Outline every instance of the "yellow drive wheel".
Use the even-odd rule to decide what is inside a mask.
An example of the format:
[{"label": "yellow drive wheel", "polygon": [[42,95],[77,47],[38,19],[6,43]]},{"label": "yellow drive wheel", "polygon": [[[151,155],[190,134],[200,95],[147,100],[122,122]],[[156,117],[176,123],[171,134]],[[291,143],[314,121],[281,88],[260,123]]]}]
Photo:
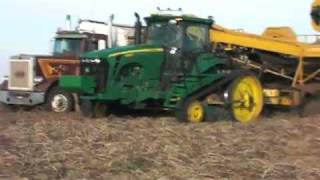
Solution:
[{"label": "yellow drive wheel", "polygon": [[181,108],[177,109],[176,112],[176,118],[181,121],[183,122],[198,123],[199,123],[205,120],[205,110],[203,105],[200,101],[194,100],[196,101],[189,101],[185,102]]},{"label": "yellow drive wheel", "polygon": [[205,114],[203,105],[198,101],[194,101],[194,102],[189,103],[187,107],[187,118],[188,122],[195,123],[199,123],[203,121],[204,119],[204,114]]},{"label": "yellow drive wheel", "polygon": [[231,85],[229,91],[229,100],[231,104],[231,111],[234,118],[236,120],[242,123],[247,123],[254,122],[259,116],[262,110],[264,102],[263,101],[263,90],[260,82],[255,76],[251,75],[244,75],[234,80],[234,81]]}]

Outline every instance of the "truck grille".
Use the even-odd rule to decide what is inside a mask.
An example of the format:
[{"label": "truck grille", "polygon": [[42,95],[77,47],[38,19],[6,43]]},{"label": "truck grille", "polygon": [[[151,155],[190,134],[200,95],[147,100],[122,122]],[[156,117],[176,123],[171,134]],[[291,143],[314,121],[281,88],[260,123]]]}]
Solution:
[{"label": "truck grille", "polygon": [[9,85],[9,89],[12,90],[28,90],[32,91],[33,89],[33,61],[31,60],[18,59],[16,60],[12,59],[11,61],[10,59],[10,68]]}]

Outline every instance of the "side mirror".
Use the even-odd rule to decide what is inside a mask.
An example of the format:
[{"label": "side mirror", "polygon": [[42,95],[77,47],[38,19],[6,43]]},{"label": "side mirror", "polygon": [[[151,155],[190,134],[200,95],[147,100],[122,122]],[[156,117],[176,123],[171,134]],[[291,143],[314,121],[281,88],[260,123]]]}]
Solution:
[{"label": "side mirror", "polygon": [[168,52],[172,55],[175,55],[177,53],[178,49],[177,47],[171,47],[170,51]]},{"label": "side mirror", "polygon": [[55,52],[55,39],[51,39],[50,41],[49,48],[49,53],[54,54]]},{"label": "side mirror", "polygon": [[170,21],[169,19],[169,24],[172,25],[177,25],[177,21],[175,19],[171,19]]}]

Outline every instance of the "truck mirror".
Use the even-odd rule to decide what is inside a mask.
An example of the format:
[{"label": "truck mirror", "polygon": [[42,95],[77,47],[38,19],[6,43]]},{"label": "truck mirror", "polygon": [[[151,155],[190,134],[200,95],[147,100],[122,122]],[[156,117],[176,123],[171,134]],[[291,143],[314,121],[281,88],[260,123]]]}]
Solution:
[{"label": "truck mirror", "polygon": [[172,25],[177,25],[177,21],[173,19],[171,19],[170,21],[169,19],[169,24]]},{"label": "truck mirror", "polygon": [[51,39],[50,41],[49,48],[49,52],[52,54],[54,54],[55,50],[55,39]]},{"label": "truck mirror", "polygon": [[98,41],[98,50],[102,50],[107,48],[106,45],[106,40],[101,40],[103,39],[99,40]]}]

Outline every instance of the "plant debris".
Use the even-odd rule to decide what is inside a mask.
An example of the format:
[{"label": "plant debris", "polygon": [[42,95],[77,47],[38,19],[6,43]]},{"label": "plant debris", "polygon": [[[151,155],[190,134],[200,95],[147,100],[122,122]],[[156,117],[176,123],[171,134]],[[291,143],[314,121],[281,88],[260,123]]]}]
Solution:
[{"label": "plant debris", "polygon": [[77,113],[63,114],[57,114],[39,111],[24,112],[20,111],[13,113],[1,111],[0,116],[0,179],[42,179],[140,179],[176,180],[191,179],[233,179],[237,180],[246,179],[320,179],[320,116],[316,115],[306,118],[300,118],[293,114],[285,113],[262,119],[256,125],[244,125],[229,120],[196,124],[180,123],[172,117],[124,117],[112,115],[108,117],[99,119],[87,119]]}]

